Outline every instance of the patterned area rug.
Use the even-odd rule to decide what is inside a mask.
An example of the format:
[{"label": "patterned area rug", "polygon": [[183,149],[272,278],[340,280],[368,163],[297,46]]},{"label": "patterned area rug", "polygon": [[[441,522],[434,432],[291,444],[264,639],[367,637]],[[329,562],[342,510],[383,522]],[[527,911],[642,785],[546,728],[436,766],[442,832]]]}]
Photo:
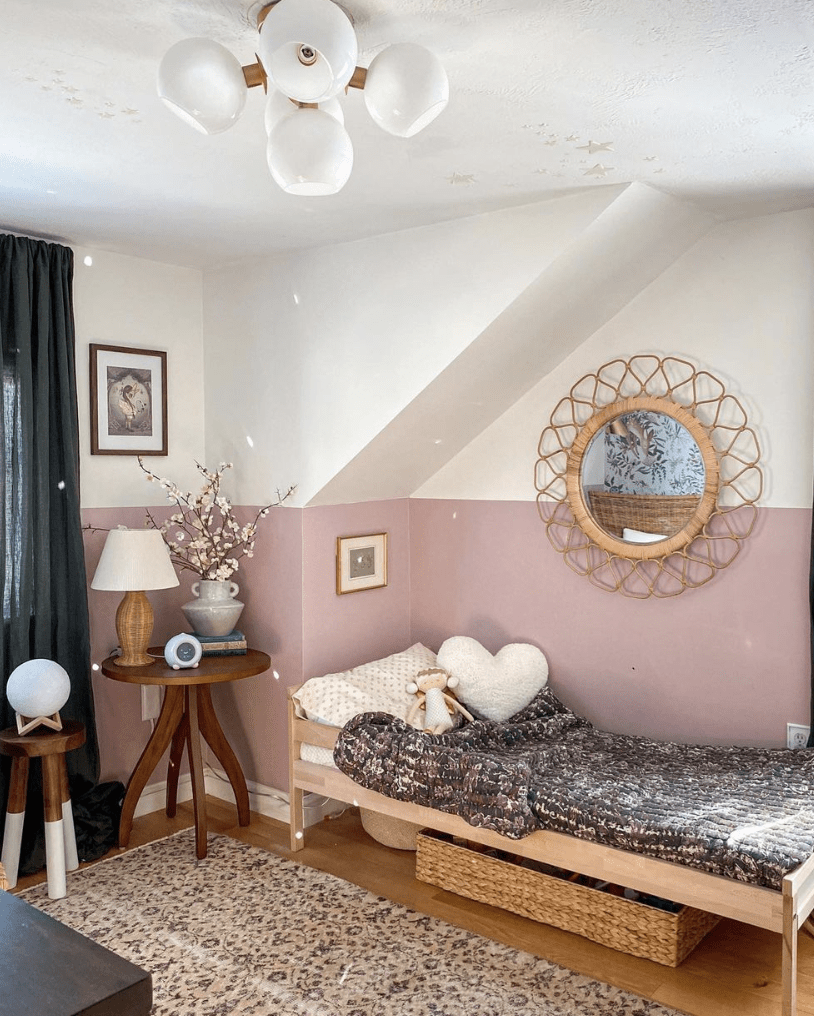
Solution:
[{"label": "patterned area rug", "polygon": [[676,1016],[674,1011],[393,903],[346,882],[220,835],[210,835],[207,859],[196,861],[191,829],[68,875],[68,897],[49,901],[45,884],[22,894],[33,905],[153,973],[156,1016],[450,1016]]}]

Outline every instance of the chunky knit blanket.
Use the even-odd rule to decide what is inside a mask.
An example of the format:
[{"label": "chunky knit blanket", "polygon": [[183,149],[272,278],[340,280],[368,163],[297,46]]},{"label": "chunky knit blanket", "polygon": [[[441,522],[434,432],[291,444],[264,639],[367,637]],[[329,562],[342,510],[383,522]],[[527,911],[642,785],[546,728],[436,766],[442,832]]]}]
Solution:
[{"label": "chunky knit blanket", "polygon": [[486,827],[513,839],[543,828],[779,890],[783,876],[814,852],[814,751],[683,745],[603,732],[568,710],[547,687],[523,710],[506,723],[478,720],[441,735],[427,734],[386,713],[365,713],[352,718],[342,729],[333,754],[337,767],[360,785],[390,797],[459,815],[473,826]]}]

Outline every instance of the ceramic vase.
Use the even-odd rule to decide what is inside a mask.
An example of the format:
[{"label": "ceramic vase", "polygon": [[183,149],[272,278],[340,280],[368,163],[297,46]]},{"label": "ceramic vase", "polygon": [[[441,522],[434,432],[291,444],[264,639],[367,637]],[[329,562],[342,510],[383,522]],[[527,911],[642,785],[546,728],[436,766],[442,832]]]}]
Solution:
[{"label": "ceramic vase", "polygon": [[238,584],[229,580],[209,580],[203,579],[192,584],[192,593],[195,598],[181,607],[193,634],[207,636],[226,636],[234,630],[244,607],[243,603],[235,599],[239,591]]}]

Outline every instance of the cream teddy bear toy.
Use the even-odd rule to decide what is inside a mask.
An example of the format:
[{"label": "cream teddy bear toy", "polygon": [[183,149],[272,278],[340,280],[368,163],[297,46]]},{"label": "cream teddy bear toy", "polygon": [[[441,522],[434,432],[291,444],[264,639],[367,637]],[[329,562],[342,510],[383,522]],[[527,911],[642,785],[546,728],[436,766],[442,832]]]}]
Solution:
[{"label": "cream teddy bear toy", "polygon": [[406,722],[412,725],[422,707],[425,712],[423,730],[433,734],[440,734],[452,728],[453,724],[452,716],[458,712],[471,722],[473,716],[451,695],[446,692],[446,688],[453,689],[458,685],[458,679],[439,668],[430,668],[419,672],[415,680],[406,685],[406,691],[411,694],[416,694],[418,698],[409,711]]}]

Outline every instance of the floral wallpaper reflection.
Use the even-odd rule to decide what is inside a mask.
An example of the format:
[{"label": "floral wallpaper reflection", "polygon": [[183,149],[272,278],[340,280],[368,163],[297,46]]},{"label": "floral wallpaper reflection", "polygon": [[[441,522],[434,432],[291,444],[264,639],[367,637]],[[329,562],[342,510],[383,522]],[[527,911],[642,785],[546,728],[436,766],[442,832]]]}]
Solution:
[{"label": "floral wallpaper reflection", "polygon": [[676,420],[664,414],[645,411],[635,411],[618,418],[605,430],[605,489],[612,492],[662,494],[675,495],[704,493],[705,471],[700,450],[688,430]]}]

